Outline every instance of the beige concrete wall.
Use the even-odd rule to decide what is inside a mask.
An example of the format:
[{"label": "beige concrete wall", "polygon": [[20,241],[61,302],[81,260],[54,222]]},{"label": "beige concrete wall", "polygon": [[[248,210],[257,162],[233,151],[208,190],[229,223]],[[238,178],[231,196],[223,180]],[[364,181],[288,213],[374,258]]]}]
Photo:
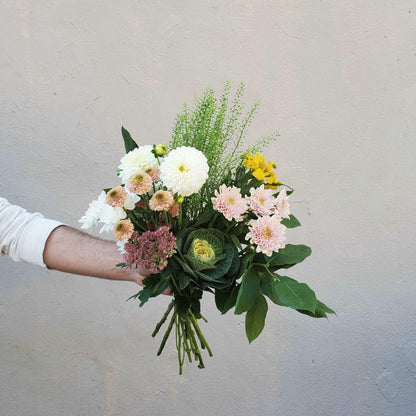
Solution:
[{"label": "beige concrete wall", "polygon": [[313,286],[321,299],[337,310],[338,316],[329,320],[313,320],[286,309],[271,307],[264,332],[250,347],[246,342],[241,316],[220,316],[208,295],[203,307],[209,322],[204,328],[215,354],[203,372],[190,366],[178,377],[174,347],[170,345],[162,357],[154,357],[158,343],[149,336],[168,299],[156,299],[142,308],[124,300],[136,290],[135,285],[60,274],[0,258],[0,387],[1,414],[15,416],[106,415],[232,415],[349,416],[353,415],[412,416],[416,413],[415,204],[416,1],[296,1],[217,1],[1,0],[0,5],[0,194],[13,202],[74,225],[101,187],[117,183],[114,171],[123,152],[119,129],[123,123],[140,144],[169,140],[173,118],[184,103],[208,86],[220,90],[226,80],[247,82],[247,101],[262,99],[262,110],[249,134],[252,140],[277,128],[281,136],[268,153],[278,164],[279,177],[295,187],[293,210],[304,226],[287,234],[290,241],[311,244],[314,253],[307,262],[293,269],[292,276]]}]

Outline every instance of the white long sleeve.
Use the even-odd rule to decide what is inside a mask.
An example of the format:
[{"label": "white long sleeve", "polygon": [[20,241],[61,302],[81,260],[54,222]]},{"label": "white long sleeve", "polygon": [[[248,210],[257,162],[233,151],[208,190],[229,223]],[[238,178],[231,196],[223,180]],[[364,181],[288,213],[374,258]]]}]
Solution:
[{"label": "white long sleeve", "polygon": [[43,214],[37,213],[30,213],[18,206],[12,205],[4,198],[0,198],[0,254],[7,254],[15,261],[22,262],[26,262],[45,267],[43,259],[43,253],[46,241],[51,232],[57,227],[64,224],[57,221],[44,218]]}]

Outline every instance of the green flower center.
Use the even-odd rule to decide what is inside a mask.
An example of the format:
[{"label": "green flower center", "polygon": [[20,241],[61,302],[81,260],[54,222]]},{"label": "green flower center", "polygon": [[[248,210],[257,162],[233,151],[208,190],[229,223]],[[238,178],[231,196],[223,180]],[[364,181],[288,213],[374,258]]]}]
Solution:
[{"label": "green flower center", "polygon": [[215,259],[215,252],[212,246],[205,240],[197,238],[195,238],[192,243],[192,251],[195,258],[203,262],[208,263]]}]

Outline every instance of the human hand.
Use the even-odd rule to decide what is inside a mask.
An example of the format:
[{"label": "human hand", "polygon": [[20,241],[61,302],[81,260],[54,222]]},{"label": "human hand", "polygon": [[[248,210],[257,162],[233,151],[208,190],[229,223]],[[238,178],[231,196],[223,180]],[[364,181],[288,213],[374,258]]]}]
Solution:
[{"label": "human hand", "polygon": [[[133,274],[132,272],[133,281],[134,281],[139,285],[143,287],[145,286],[143,282],[143,281],[146,277],[150,275],[150,274],[147,270],[143,269],[138,269],[134,270],[132,269]],[[162,294],[170,296],[174,295],[170,287],[165,290]]]}]

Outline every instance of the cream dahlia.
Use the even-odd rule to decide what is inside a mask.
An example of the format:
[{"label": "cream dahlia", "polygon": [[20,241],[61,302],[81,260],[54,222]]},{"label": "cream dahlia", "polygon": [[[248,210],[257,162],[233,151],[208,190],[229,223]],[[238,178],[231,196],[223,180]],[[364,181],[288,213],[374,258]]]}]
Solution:
[{"label": "cream dahlia", "polygon": [[158,190],[159,191],[155,192],[149,201],[149,205],[151,210],[158,211],[169,211],[172,206],[174,202],[174,199],[172,193],[168,191]]},{"label": "cream dahlia", "polygon": [[131,237],[134,231],[134,227],[132,222],[128,219],[123,219],[125,220],[121,220],[115,224],[113,231],[114,235],[117,240],[122,241],[127,239]]},{"label": "cream dahlia", "polygon": [[134,174],[149,168],[157,165],[157,160],[152,152],[153,146],[149,145],[145,145],[134,149],[128,153],[121,159],[119,167],[119,176],[121,177],[123,185]]},{"label": "cream dahlia", "polygon": [[280,218],[277,214],[272,216],[267,216],[261,217],[256,220],[252,220],[249,224],[249,232],[246,236],[245,239],[250,241],[250,243],[256,246],[256,251],[261,252],[269,256],[271,256],[273,252],[278,252],[278,250],[285,247],[285,235],[286,227],[280,223]]},{"label": "cream dahlia", "polygon": [[247,209],[247,204],[246,200],[242,197],[240,189],[236,187],[228,187],[224,184],[220,186],[219,191],[215,190],[215,197],[211,198],[212,203],[215,210],[223,214],[228,221],[234,219],[237,221],[243,221],[243,215]]},{"label": "cream dahlia", "polygon": [[174,193],[184,196],[189,196],[199,191],[208,177],[208,173],[209,167],[205,155],[200,151],[192,147],[183,146],[172,150],[164,159],[160,167],[160,177],[166,187]]},{"label": "cream dahlia", "polygon": [[130,192],[135,194],[142,195],[148,192],[152,187],[152,180],[150,176],[146,173],[142,171],[134,174],[127,180],[126,186]]},{"label": "cream dahlia", "polygon": [[123,207],[126,201],[127,197],[127,193],[123,187],[122,186],[118,186],[113,188],[109,191],[108,192],[106,196],[106,203],[112,206],[112,207],[116,207],[118,206]]}]

